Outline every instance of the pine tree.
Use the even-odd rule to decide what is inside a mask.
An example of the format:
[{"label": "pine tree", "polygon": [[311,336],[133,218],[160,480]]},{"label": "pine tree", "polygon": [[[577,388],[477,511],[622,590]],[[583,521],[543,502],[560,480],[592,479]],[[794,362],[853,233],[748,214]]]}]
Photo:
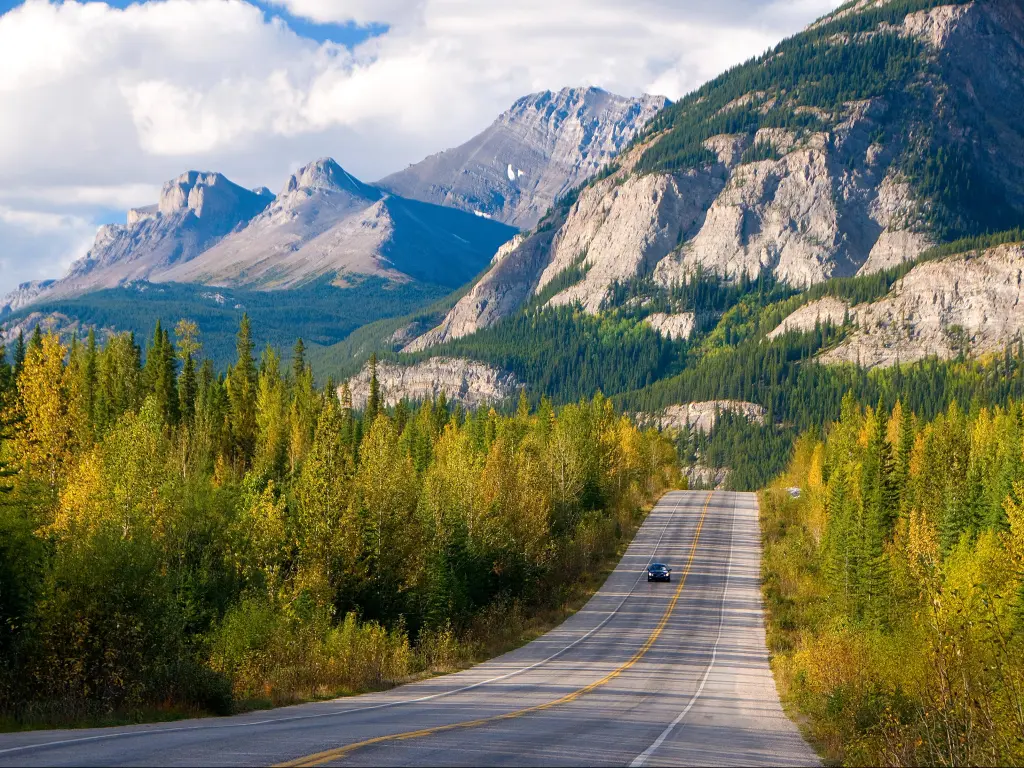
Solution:
[{"label": "pine tree", "polygon": [[201,347],[198,338],[198,325],[192,321],[183,319],[178,322],[175,330],[176,342],[176,355],[181,364],[181,371],[178,384],[179,412],[182,422],[189,425],[193,424],[195,416],[196,402],[199,390],[199,383],[197,377],[195,356]]},{"label": "pine tree", "polygon": [[236,344],[237,358],[236,363],[231,370],[227,381],[231,415],[231,426],[235,455],[246,467],[251,460],[255,449],[257,427],[256,422],[256,400],[257,374],[253,354],[253,345],[251,333],[251,323],[246,313],[241,320]]},{"label": "pine tree", "polygon": [[23,330],[19,328],[18,336],[16,341],[13,359],[13,365],[15,378],[19,375],[23,367],[26,354],[26,347]]},{"label": "pine tree", "polygon": [[293,349],[292,372],[293,382],[298,382],[302,376],[306,368],[305,351],[305,346],[301,337],[297,339]]},{"label": "pine tree", "polygon": [[372,353],[369,364],[370,372],[369,392],[364,417],[365,422],[367,426],[367,431],[371,428],[376,419],[381,407],[381,402],[377,372],[377,358],[376,353]]},{"label": "pine tree", "polygon": [[146,363],[143,372],[143,376],[146,388],[154,398],[166,424],[177,424],[179,409],[179,398],[177,388],[175,354],[167,332],[158,319],[155,327],[153,339],[147,350]]}]

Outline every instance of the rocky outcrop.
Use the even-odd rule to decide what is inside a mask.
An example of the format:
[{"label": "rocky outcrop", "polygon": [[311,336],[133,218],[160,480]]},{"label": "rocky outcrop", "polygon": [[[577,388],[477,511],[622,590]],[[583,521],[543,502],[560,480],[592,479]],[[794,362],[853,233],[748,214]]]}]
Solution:
[{"label": "rocky outcrop", "polygon": [[545,262],[553,232],[549,230],[527,238],[517,237],[498,251],[490,269],[454,307],[439,325],[411,342],[403,351],[410,352],[418,351],[449,340],[464,337],[516,311],[531,295],[538,275]]},{"label": "rocky outcrop", "polygon": [[465,283],[485,267],[498,248],[515,234],[513,228],[459,211],[392,196],[353,177],[331,159],[311,163],[290,177],[277,199],[264,187],[251,192],[234,184],[220,174],[190,172],[164,185],[157,204],[128,211],[126,224],[103,226],[88,256],[74,263],[65,279],[23,286],[4,300],[12,311],[45,299],[72,296],[138,281],[173,282],[267,289],[292,288],[323,278],[342,284],[363,276],[378,276],[397,281],[419,280],[455,288]]},{"label": "rocky outcrop", "polygon": [[[821,122],[810,129],[762,128],[753,133],[714,135],[703,143],[710,156],[683,172],[635,172],[645,152],[668,140],[669,133],[653,134],[618,157],[616,172],[585,187],[571,207],[559,208],[497,262],[436,330],[414,343],[417,349],[471,333],[512,313],[570,268],[579,269],[579,281],[551,298],[551,305],[579,303],[590,313],[603,309],[614,281],[652,277],[663,289],[685,281],[698,270],[731,278],[768,272],[798,288],[834,278],[876,272],[915,258],[935,243],[939,233],[929,231],[938,201],[918,197],[905,173],[907,156],[934,155],[934,147],[919,146],[921,111],[930,109],[935,142],[955,144],[970,157],[992,206],[968,200],[955,203],[983,229],[994,229],[993,221],[1019,221],[1006,211],[1024,213],[1024,126],[1018,116],[1024,93],[1024,7],[1010,0],[991,0],[932,9],[909,15],[900,27],[885,26],[859,35],[865,40],[881,32],[924,40],[920,71],[911,76],[915,106],[907,107],[904,89],[826,109],[793,103],[793,92],[762,90],[731,99],[717,114],[755,107],[758,112],[792,109],[795,123],[809,115]],[[833,19],[875,7],[868,3],[842,9]],[[850,35],[839,35],[822,44],[851,45]],[[692,104],[715,97],[713,90]],[[688,110],[688,101],[670,109]]]},{"label": "rocky outcrop", "polygon": [[549,262],[539,277],[534,291],[541,290],[564,270],[577,263],[587,270],[582,281],[558,294],[549,301],[552,306],[581,303],[588,312],[595,313],[599,311],[613,283],[648,273],[675,249],[700,219],[707,205],[722,188],[719,179],[695,172],[675,175],[635,175],[623,173],[590,188],[582,195],[555,237],[549,255]]},{"label": "rocky outcrop", "polygon": [[[502,402],[516,396],[521,386],[513,375],[481,363],[463,359],[438,357],[412,365],[401,365],[388,362],[378,362],[377,375],[382,399],[385,404],[393,406],[404,399],[412,402],[435,398],[443,393],[450,402],[457,402],[468,408],[473,409]],[[364,409],[369,396],[370,370],[368,366],[348,382],[353,405],[357,409]]]},{"label": "rocky outcrop", "polygon": [[967,351],[977,354],[1000,351],[1024,336],[1024,282],[1024,245],[1009,245],[916,266],[895,284],[883,300],[853,307],[858,329],[836,348],[819,357],[825,363],[850,362],[872,367],[912,361],[933,355],[946,359]]},{"label": "rocky outcrop", "polygon": [[233,183],[221,174],[190,171],[164,184],[157,204],[129,211],[125,225],[108,225],[100,228],[93,247],[85,257],[72,265],[67,275],[34,297],[34,301],[74,295],[117,286],[130,281],[148,279],[193,259],[227,235],[243,226],[267,206],[274,197],[264,190],[250,191]]},{"label": "rocky outcrop", "polygon": [[673,340],[684,340],[689,338],[695,328],[695,315],[691,313],[684,313],[671,315],[664,313],[655,313],[644,318],[644,322],[650,326],[663,337]]},{"label": "rocky outcrop", "polygon": [[55,281],[51,280],[33,281],[22,283],[15,289],[0,299],[0,318],[30,304],[38,297],[46,292],[52,286]]},{"label": "rocky outcrop", "polygon": [[32,312],[0,328],[0,346],[5,346],[9,350],[21,334],[27,342],[38,325],[43,333],[55,332],[65,343],[69,343],[73,337],[83,341],[91,330],[95,331],[97,342],[103,345],[116,331],[112,328],[101,327],[83,323],[78,319],[59,312]]},{"label": "rocky outcrop", "polygon": [[567,88],[557,92],[546,91],[522,98],[482,133],[460,147],[441,152],[379,182],[382,187],[403,196],[484,215],[524,229],[534,226],[556,199],[600,170],[668,103],[664,97],[644,96],[637,98],[620,97],[595,88]]},{"label": "rocky outcrop", "polygon": [[730,473],[729,468],[712,468],[699,463],[683,468],[683,474],[687,481],[687,487],[691,489],[720,489],[724,487]]},{"label": "rocky outcrop", "polygon": [[651,426],[662,429],[690,430],[708,433],[713,429],[717,420],[722,413],[728,412],[740,415],[751,421],[761,424],[765,423],[766,409],[759,405],[747,402],[727,400],[718,400],[674,405],[654,414],[636,414],[636,421],[642,426]]},{"label": "rocky outcrop", "polygon": [[497,249],[515,233],[507,226],[458,211],[390,195],[357,180],[331,159],[322,159],[294,173],[275,202],[240,231],[236,232],[188,263],[155,276],[155,280],[281,289],[294,287],[325,277],[344,284],[356,276],[378,276],[398,281],[413,279],[454,287],[462,285],[485,267]]},{"label": "rocky outcrop", "polygon": [[825,297],[801,307],[788,316],[775,329],[768,333],[767,339],[774,339],[790,331],[812,332],[817,326],[829,324],[837,327],[842,326],[847,319],[856,320],[856,312],[852,311],[848,303],[834,297]]}]

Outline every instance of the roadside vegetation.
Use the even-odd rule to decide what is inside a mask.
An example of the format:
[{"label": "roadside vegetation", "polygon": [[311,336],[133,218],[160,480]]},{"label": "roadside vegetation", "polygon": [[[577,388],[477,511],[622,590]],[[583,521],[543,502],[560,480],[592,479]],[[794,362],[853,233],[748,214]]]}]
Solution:
[{"label": "roadside vegetation", "polygon": [[927,422],[902,409],[863,409],[847,396],[840,419],[829,428],[823,442],[811,434],[798,441],[789,470],[760,497],[765,548],[763,564],[769,646],[780,691],[828,760],[853,765],[1008,765],[1024,763],[1024,405],[1016,401],[1005,408],[974,408],[967,414],[956,405]]},{"label": "roadside vegetation", "polygon": [[208,712],[216,713],[385,687],[413,676],[447,670],[510,647],[578,604],[641,520],[641,509],[678,480],[674,445],[656,432],[638,430],[602,397],[556,408],[544,400],[533,410],[524,396],[514,413],[464,412],[442,400],[385,409],[375,385],[364,412],[356,412],[345,389],[316,388],[300,342],[286,371],[270,347],[256,360],[247,317],[238,332],[236,360],[223,375],[201,358],[197,327],[183,320],[172,334],[158,325],[144,352],[130,335],[65,347],[56,336],[36,335],[0,359],[0,728],[90,724]]}]

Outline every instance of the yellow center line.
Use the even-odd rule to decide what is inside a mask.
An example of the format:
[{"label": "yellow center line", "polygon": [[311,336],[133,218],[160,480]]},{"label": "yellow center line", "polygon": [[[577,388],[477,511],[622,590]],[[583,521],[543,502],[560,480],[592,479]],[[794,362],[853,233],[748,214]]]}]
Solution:
[{"label": "yellow center line", "polygon": [[562,697],[545,703],[498,715],[407,732],[376,737],[278,764],[278,768],[303,768],[326,765],[362,748],[387,741],[398,741],[419,738],[459,729],[466,729],[517,718],[570,702],[605,685],[635,665],[651,648],[664,630],[676,607],[691,569],[699,539],[713,494],[709,493],[704,505],[694,536],[686,565],[669,605],[660,620],[643,645],[629,660],[602,678]]}]

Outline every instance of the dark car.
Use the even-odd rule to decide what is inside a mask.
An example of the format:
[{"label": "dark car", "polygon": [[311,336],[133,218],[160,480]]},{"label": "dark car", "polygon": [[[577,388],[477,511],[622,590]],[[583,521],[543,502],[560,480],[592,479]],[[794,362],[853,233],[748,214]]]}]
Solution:
[{"label": "dark car", "polygon": [[671,581],[671,569],[665,565],[660,563],[653,563],[648,568],[648,581]]}]

